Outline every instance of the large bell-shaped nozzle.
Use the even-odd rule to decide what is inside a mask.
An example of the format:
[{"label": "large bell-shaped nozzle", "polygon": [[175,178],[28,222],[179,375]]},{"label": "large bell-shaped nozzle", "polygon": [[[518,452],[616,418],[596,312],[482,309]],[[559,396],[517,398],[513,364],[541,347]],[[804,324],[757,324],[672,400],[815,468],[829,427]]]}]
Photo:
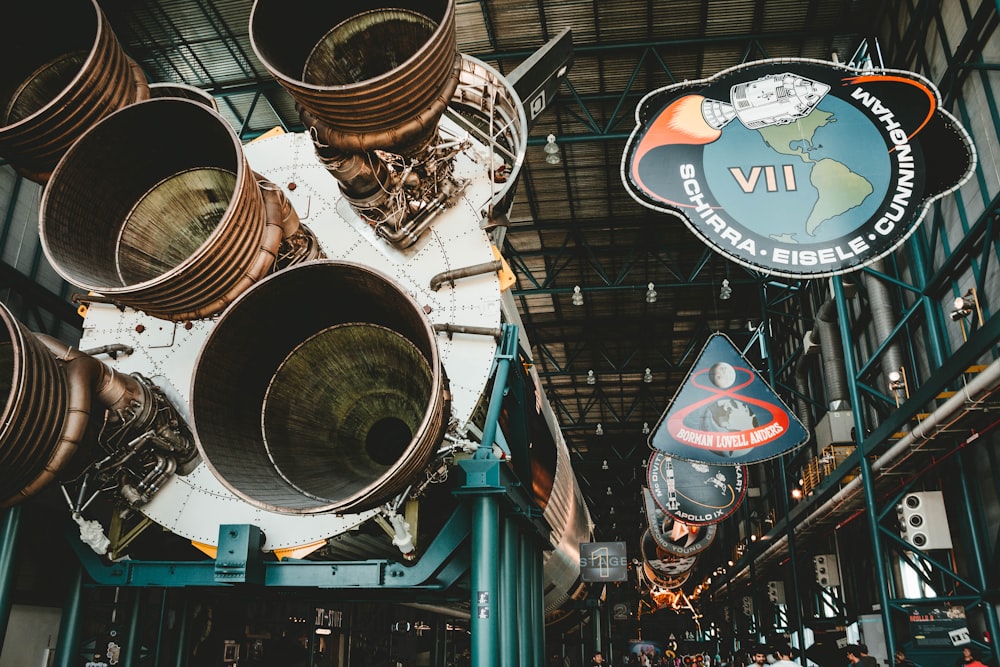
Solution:
[{"label": "large bell-shaped nozzle", "polygon": [[351,512],[374,508],[405,490],[427,464],[441,442],[446,424],[446,392],[433,329],[415,302],[392,281],[366,267],[345,262],[319,261],[307,263],[273,274],[246,292],[226,310],[207,340],[197,361],[192,386],[191,408],[200,454],[219,479],[234,493],[258,507],[286,513]]},{"label": "large bell-shaped nozzle", "polygon": [[171,97],[134,104],[107,117],[84,134],[61,159],[43,196],[40,215],[40,235],[45,252],[56,271],[71,283],[110,300],[165,319],[180,321],[212,316],[224,309],[237,295],[271,270],[281,241],[300,229],[298,218],[276,186],[259,181],[248,165],[240,143],[224,118],[202,103]]},{"label": "large bell-shaped nozzle", "polygon": [[16,502],[21,491],[44,475],[46,481],[66,467],[76,450],[75,445],[67,445],[60,437],[67,418],[68,390],[64,368],[41,342],[12,316],[5,306],[0,303],[0,397],[5,400],[0,427],[0,506]]},{"label": "large bell-shaped nozzle", "polygon": [[124,54],[96,0],[48,0],[44,2],[13,2],[4,7],[0,31],[0,62],[4,63],[0,76],[0,156],[8,160],[25,176],[43,184],[61,156],[86,129],[113,111],[149,96],[146,80],[139,67]]},{"label": "large bell-shaped nozzle", "polygon": [[457,87],[461,59],[457,51],[454,0],[406,0],[389,3],[365,3],[363,12],[356,3],[319,0],[256,0],[250,19],[251,43],[260,60],[299,104],[306,125],[312,127],[318,143],[343,153],[361,153],[376,149],[406,154],[424,147],[436,133],[439,120]]}]

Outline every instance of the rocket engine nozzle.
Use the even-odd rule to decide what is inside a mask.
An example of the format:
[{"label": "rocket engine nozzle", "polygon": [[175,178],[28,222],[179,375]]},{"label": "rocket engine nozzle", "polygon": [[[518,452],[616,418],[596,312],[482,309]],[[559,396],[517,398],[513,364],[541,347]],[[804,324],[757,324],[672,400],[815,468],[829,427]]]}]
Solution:
[{"label": "rocket engine nozzle", "polygon": [[255,0],[250,19],[251,44],[263,64],[311,117],[317,141],[345,154],[384,150],[407,155],[426,146],[436,134],[438,121],[445,110],[457,85],[461,59],[457,51],[454,0],[436,0],[370,3],[371,8],[360,13],[353,3],[322,2],[315,0]]},{"label": "rocket engine nozzle", "polygon": [[40,214],[40,234],[43,248],[56,271],[71,283],[110,300],[164,319],[180,321],[209,317],[223,310],[238,294],[272,270],[286,243],[297,247],[290,262],[319,257],[319,243],[302,238],[311,236],[277,186],[260,180],[249,167],[239,141],[224,119],[203,103],[176,98],[153,99],[121,109],[93,126],[70,148],[55,170],[43,195]]},{"label": "rocket engine nozzle", "polygon": [[292,267],[272,275],[246,292],[225,311],[200,352],[192,381],[191,412],[201,458],[228,489],[256,507],[287,514],[356,512],[377,507],[406,490],[438,449],[447,426],[447,394],[433,329],[415,302],[391,280],[362,265],[322,260]]},{"label": "rocket engine nozzle", "polygon": [[96,0],[54,0],[50,2],[12,3],[4,9],[4,20],[0,29],[0,58],[5,64],[0,77],[0,155],[10,161],[22,175],[38,183],[45,183],[61,156],[85,130],[115,110],[149,97],[149,88],[142,70],[124,54]]},{"label": "rocket engine nozzle", "polygon": [[[73,485],[85,489],[91,476],[97,491],[116,488],[131,506],[145,505],[180,465],[191,463],[197,453],[189,429],[159,388],[142,376],[120,374],[88,354],[43,334],[31,334],[0,304],[0,396],[6,396],[0,433],[0,507],[14,505],[38,493],[51,483],[79,473]],[[103,417],[104,424],[98,436],[91,437],[89,428]],[[77,456],[81,449],[86,449],[86,456]]]}]

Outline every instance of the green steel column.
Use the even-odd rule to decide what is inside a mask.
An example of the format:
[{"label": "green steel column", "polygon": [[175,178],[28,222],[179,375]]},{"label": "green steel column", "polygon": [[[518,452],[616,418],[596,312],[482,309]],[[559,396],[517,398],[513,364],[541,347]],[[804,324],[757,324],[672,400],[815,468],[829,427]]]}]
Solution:
[{"label": "green steel column", "polygon": [[915,274],[920,277],[921,301],[924,307],[927,332],[927,336],[929,340],[932,368],[940,368],[943,364],[947,355],[944,348],[946,339],[941,327],[940,305],[924,292],[931,276],[931,271],[926,262],[927,250],[927,243],[922,232],[912,235],[913,243],[911,256],[913,261]]},{"label": "green steel column", "polygon": [[544,584],[543,565],[541,549],[529,539],[524,540],[529,543],[529,551],[532,561],[532,583],[531,594],[533,630],[530,636],[533,644],[534,666],[539,667],[545,666],[545,634],[544,611]]},{"label": "green steel column", "polygon": [[12,598],[12,592],[16,570],[16,553],[21,515],[21,506],[15,506],[5,510],[0,529],[0,653],[2,651],[13,603]]},{"label": "green steel column", "polygon": [[500,616],[498,620],[501,648],[499,657],[500,667],[516,667],[520,664],[518,660],[518,639],[524,637],[518,632],[517,623],[520,616],[519,599],[517,588],[518,531],[516,523],[511,516],[507,515],[502,519],[502,526],[500,560],[500,598],[499,602]]},{"label": "green steel column", "polygon": [[142,589],[138,588],[132,588],[133,599],[129,621],[129,626],[124,648],[121,664],[122,667],[138,667],[141,654],[140,614],[141,608],[141,597]]},{"label": "green steel column", "polygon": [[180,593],[181,599],[178,623],[179,623],[176,644],[176,652],[175,667],[184,667],[187,663],[187,653],[188,617],[189,604],[187,592],[182,588]]},{"label": "green steel column", "polygon": [[83,575],[82,568],[78,566],[69,587],[68,593],[63,607],[56,647],[56,654],[53,667],[78,667],[80,663],[79,637],[81,629],[81,607],[83,587]]},{"label": "green steel column", "polygon": [[597,605],[592,608],[591,621],[593,636],[593,652],[604,652],[602,641],[601,621],[602,617],[600,603],[598,600]]},{"label": "green steel column", "polygon": [[497,598],[499,590],[499,575],[495,556],[499,549],[499,506],[494,496],[487,494],[480,494],[469,497],[472,521],[471,568],[471,667],[498,667],[498,637]]},{"label": "green steel column", "polygon": [[[799,590],[799,578],[797,564],[797,554],[794,527],[791,521],[786,520],[786,530],[792,587],[793,608],[795,612],[796,631],[798,636],[800,656],[804,653],[806,640],[804,630],[802,597]],[[761,298],[762,322],[759,331],[759,338],[767,363],[770,384],[772,388],[778,386],[773,359],[771,358],[770,341],[763,333],[770,330],[767,306],[767,291],[765,285],[761,289]],[[781,506],[786,517],[790,517],[789,490],[785,462],[786,458],[790,460],[792,456],[782,456],[779,461]]]},{"label": "green steel column", "polygon": [[525,534],[519,534],[518,547],[518,556],[519,571],[521,575],[518,579],[518,621],[519,650],[518,654],[520,667],[530,667],[532,660],[532,650],[529,638],[534,631],[532,614],[533,594],[532,590],[533,578],[529,573],[533,562],[531,541]]},{"label": "green steel column", "polygon": [[[969,535],[968,551],[972,554],[976,585],[980,590],[979,595],[989,586],[989,578],[987,574],[983,556],[984,548],[982,541],[982,535],[988,534],[985,526],[981,527],[977,521],[973,509],[973,501],[969,486],[969,481],[965,466],[964,456],[965,452],[961,452],[957,457],[959,478]],[[981,605],[991,640],[989,645],[993,659],[986,662],[995,665],[1000,664],[1000,650],[995,638],[1000,637],[1000,624],[998,620],[996,607],[991,600],[982,600]]]},{"label": "green steel column", "polygon": [[154,647],[153,664],[157,665],[161,664],[161,652],[163,644],[163,639],[166,629],[166,621],[168,598],[168,591],[164,587],[161,591],[161,597],[160,612],[158,622],[158,629]]},{"label": "green steel column", "polygon": [[854,355],[854,343],[851,335],[849,313],[842,281],[835,276],[831,281],[833,286],[838,316],[838,322],[843,343],[844,361],[848,375],[848,389],[853,414],[856,444],[865,502],[867,524],[872,548],[881,615],[885,634],[887,655],[894,655],[896,647],[889,606],[890,597],[878,521],[878,514],[870,461],[865,450],[865,429],[862,417],[861,404],[857,383],[857,366]]}]

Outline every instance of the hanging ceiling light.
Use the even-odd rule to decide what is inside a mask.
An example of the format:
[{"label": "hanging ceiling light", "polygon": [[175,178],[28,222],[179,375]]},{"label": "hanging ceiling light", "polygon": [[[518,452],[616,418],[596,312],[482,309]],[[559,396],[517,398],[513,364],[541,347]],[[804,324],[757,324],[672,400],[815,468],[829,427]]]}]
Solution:
[{"label": "hanging ceiling light", "polygon": [[642,431],[643,434],[649,434],[650,432],[650,427],[648,423],[649,422],[643,422]]},{"label": "hanging ceiling light", "polygon": [[588,370],[587,375],[586,383],[589,385],[596,385],[596,378],[595,374],[593,370]]},{"label": "hanging ceiling light", "polygon": [[604,431],[603,427],[601,423],[598,423],[595,430],[595,434],[599,436],[603,436],[604,435]]},{"label": "hanging ceiling light", "polygon": [[580,306],[584,304],[584,299],[580,285],[576,285],[573,290],[572,301],[573,306]]},{"label": "hanging ceiling light", "polygon": [[645,301],[651,304],[657,302],[657,293],[654,288],[655,287],[653,282],[649,282],[647,287],[647,291],[645,297]]},{"label": "hanging ceiling light", "polygon": [[650,368],[646,367],[643,377],[643,382],[648,384],[653,382],[653,376]]},{"label": "hanging ceiling light", "polygon": [[560,163],[561,159],[559,153],[559,149],[556,143],[556,138],[554,134],[549,134],[547,137],[547,142],[543,150],[546,154],[545,161],[549,164],[555,165]]},{"label": "hanging ceiling light", "polygon": [[611,496],[613,495],[612,487],[608,486],[606,491],[606,495]]},{"label": "hanging ceiling light", "polygon": [[609,469],[609,465],[607,460],[603,460],[602,463],[602,470],[607,470]]},{"label": "hanging ceiling light", "polygon": [[728,279],[723,279],[722,282],[719,294],[719,298],[722,300],[729,300],[732,296],[732,289]]}]

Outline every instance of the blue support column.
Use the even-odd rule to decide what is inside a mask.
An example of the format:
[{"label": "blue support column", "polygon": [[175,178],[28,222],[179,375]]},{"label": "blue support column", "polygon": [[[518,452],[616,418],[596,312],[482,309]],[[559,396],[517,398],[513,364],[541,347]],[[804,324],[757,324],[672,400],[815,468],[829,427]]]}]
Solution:
[{"label": "blue support column", "polygon": [[857,385],[857,366],[854,354],[854,343],[851,335],[850,320],[843,284],[836,276],[831,282],[833,286],[841,338],[843,342],[844,361],[849,378],[848,387],[850,401],[853,408],[855,439],[864,495],[869,538],[872,544],[877,590],[888,655],[893,656],[896,648],[890,612],[890,597],[879,527],[871,465],[865,450],[866,444],[865,427],[860,408],[861,403]]},{"label": "blue support column", "polygon": [[77,567],[74,577],[70,584],[68,593],[63,607],[62,614],[56,646],[56,654],[53,667],[79,667],[81,655],[79,648],[79,640],[81,628],[81,612],[83,585],[83,574],[82,567]]},{"label": "blue support column", "polygon": [[174,667],[184,667],[187,663],[187,656],[188,616],[189,608],[187,592],[182,590],[180,594],[181,600],[178,623],[179,623],[176,644],[176,657]]},{"label": "blue support column", "polygon": [[[971,555],[975,582],[979,589],[980,597],[990,584],[984,559],[984,548],[982,536],[988,534],[984,527],[977,521],[973,511],[973,499],[969,487],[969,481],[965,466],[964,452],[957,455],[959,478],[969,535],[968,551]],[[981,600],[981,606],[986,624],[986,628],[991,638],[990,649],[993,658],[987,662],[994,665],[1000,664],[1000,650],[997,645],[996,638],[1000,637],[1000,623],[998,619],[996,606],[990,599]]]},{"label": "blue support column", "polygon": [[125,643],[122,660],[121,664],[125,667],[138,667],[141,654],[141,636],[140,631],[141,599],[142,589],[134,587],[131,591],[133,597],[129,621],[128,633],[125,639]]},{"label": "blue support column", "polygon": [[[528,550],[531,560],[532,584],[531,591],[532,619],[533,627],[529,635],[533,645],[534,665],[539,667],[545,664],[544,601],[543,597],[544,581],[542,555],[540,549],[528,539],[524,539],[528,544]],[[530,667],[526,665],[522,667]]]},{"label": "blue support column", "polygon": [[0,523],[0,652],[2,652],[13,603],[12,596],[16,566],[17,547],[22,507],[16,506],[7,509],[4,513],[2,523]]},{"label": "blue support column", "polygon": [[532,658],[532,648],[530,638],[535,631],[533,615],[532,611],[534,598],[533,590],[533,577],[530,573],[533,566],[533,557],[531,543],[527,536],[521,534],[518,545],[519,558],[518,559],[521,575],[518,580],[519,591],[518,606],[519,663],[521,667],[530,667]]},{"label": "blue support column", "polygon": [[518,529],[512,517],[508,515],[503,518],[502,523],[500,562],[500,610],[499,629],[501,649],[499,659],[501,667],[516,667],[524,662],[518,663],[520,633],[517,628],[521,598],[518,594]]},{"label": "blue support column", "polygon": [[499,507],[495,497],[488,494],[480,494],[470,498],[472,518],[471,599],[471,667],[498,667],[499,637],[497,602],[499,590],[499,579],[496,558],[499,548]]}]

